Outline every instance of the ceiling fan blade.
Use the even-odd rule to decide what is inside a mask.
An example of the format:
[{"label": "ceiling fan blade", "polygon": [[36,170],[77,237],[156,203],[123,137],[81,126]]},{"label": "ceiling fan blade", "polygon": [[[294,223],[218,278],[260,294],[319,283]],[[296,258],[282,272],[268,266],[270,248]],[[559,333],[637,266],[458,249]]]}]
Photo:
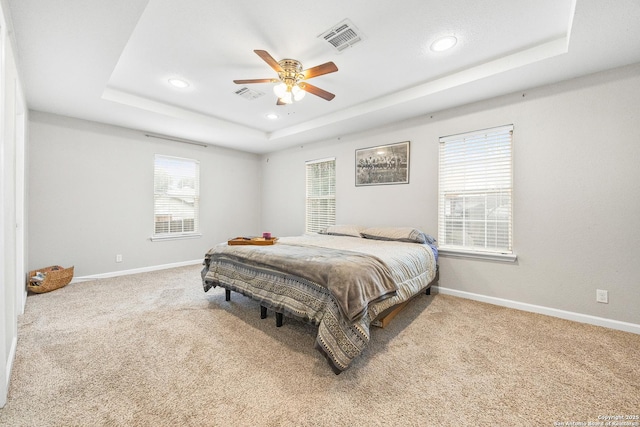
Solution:
[{"label": "ceiling fan blade", "polygon": [[338,71],[337,66],[332,62],[328,62],[323,64],[313,67],[303,71],[304,79],[307,79],[334,72]]},{"label": "ceiling fan blade", "polygon": [[328,101],[331,101],[335,96],[335,95],[329,92],[312,85],[305,82],[302,82],[297,85],[302,89],[305,90],[305,91],[320,97]]},{"label": "ceiling fan blade", "polygon": [[246,79],[244,80],[234,80],[233,82],[237,84],[243,84],[262,83],[275,83],[280,81],[277,79]]},{"label": "ceiling fan blade", "polygon": [[278,62],[267,52],[263,50],[254,50],[255,53],[259,56],[272,68],[277,72],[279,73],[284,71]]}]

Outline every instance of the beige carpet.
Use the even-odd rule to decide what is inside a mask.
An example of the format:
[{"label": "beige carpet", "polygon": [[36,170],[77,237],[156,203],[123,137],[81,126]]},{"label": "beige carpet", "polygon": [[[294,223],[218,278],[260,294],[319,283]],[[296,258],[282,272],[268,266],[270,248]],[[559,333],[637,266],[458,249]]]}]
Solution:
[{"label": "beige carpet", "polygon": [[20,318],[18,349],[6,407],[0,410],[0,426],[267,426],[477,426],[546,426],[597,421],[599,417],[640,414],[640,336],[442,295],[418,297],[384,329],[373,329],[371,345],[349,370],[336,377],[322,356],[313,347],[316,327],[286,319],[283,328],[276,328],[273,314],[260,321],[258,304],[235,293],[230,303],[224,302],[224,291],[218,288],[204,294],[199,278],[200,265],[77,284],[46,294],[29,296],[25,314]]}]

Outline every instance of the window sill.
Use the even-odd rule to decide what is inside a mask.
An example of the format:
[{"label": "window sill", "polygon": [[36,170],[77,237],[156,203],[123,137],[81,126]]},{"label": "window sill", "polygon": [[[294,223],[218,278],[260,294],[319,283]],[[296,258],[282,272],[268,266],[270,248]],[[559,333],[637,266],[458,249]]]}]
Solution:
[{"label": "window sill", "polygon": [[188,234],[165,235],[155,235],[150,238],[151,241],[164,241],[175,240],[192,239],[199,238],[203,235],[200,233],[190,233]]},{"label": "window sill", "polygon": [[447,257],[488,260],[492,261],[509,262],[517,262],[517,255],[512,253],[512,254],[497,253],[468,251],[452,249],[440,249],[439,247],[438,252],[439,256],[441,255]]}]

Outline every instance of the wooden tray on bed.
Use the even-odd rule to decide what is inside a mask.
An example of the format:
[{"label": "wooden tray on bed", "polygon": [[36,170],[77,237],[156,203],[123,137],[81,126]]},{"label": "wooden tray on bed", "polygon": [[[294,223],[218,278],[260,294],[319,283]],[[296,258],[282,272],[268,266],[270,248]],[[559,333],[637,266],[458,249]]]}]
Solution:
[{"label": "wooden tray on bed", "polygon": [[273,237],[269,239],[266,239],[262,237],[255,237],[251,238],[247,237],[236,237],[236,238],[228,240],[228,245],[273,245],[277,241],[277,237]]}]

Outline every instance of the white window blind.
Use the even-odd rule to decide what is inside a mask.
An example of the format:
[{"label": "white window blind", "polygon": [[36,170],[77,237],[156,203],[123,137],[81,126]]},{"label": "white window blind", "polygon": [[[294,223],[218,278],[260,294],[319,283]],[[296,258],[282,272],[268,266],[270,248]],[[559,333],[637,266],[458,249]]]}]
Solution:
[{"label": "white window blind", "polygon": [[317,232],[324,228],[335,224],[335,158],[327,159],[306,162],[306,213],[305,226],[306,232]]},{"label": "white window blind", "polygon": [[501,127],[440,138],[439,163],[439,223],[438,232],[440,248],[463,251],[512,254],[512,143],[513,125]]},{"label": "white window blind", "polygon": [[155,155],[154,172],[154,237],[172,237],[193,235],[199,232],[199,162],[191,159]]}]

